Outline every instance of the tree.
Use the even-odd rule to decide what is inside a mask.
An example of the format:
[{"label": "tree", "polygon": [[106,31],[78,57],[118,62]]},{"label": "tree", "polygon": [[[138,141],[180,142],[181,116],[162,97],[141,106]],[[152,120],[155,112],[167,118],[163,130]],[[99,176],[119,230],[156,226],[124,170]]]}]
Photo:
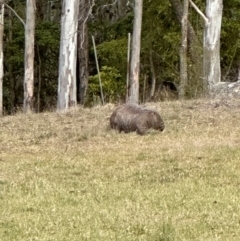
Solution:
[{"label": "tree", "polygon": [[186,87],[188,79],[187,68],[187,43],[188,17],[189,0],[184,0],[183,8],[182,23],[182,40],[180,54],[180,78],[181,82],[179,95],[181,99],[184,99],[185,95]]},{"label": "tree", "polygon": [[[187,22],[188,27],[187,31],[188,31],[187,35],[190,47],[193,46],[195,48],[200,46],[200,43],[193,27],[189,20]],[[182,24],[183,10],[184,9],[180,1],[181,0],[170,0],[170,2],[173,8],[177,18],[180,24]],[[195,61],[194,55],[193,57],[194,58],[193,60]],[[196,48],[195,51],[196,53]],[[193,54],[195,53],[190,53]]]},{"label": "tree", "polygon": [[[150,94],[156,100],[165,98],[161,91],[162,81],[170,81],[179,86],[180,80],[179,46],[181,42],[181,23],[183,12],[183,0],[171,0],[167,1],[157,0],[143,2],[143,13],[141,47],[141,82],[139,79],[139,103],[143,95],[141,90],[146,89],[146,96]],[[88,32],[96,38],[101,74],[105,73],[108,78],[103,80],[104,100],[117,102],[125,100],[124,90],[126,73],[127,34],[133,32],[134,8],[134,0],[100,0],[96,1],[88,0],[91,4],[95,3],[93,11],[89,10],[90,16],[87,21]],[[38,0],[36,13],[34,79],[34,108],[40,103],[40,111],[52,109],[57,104],[58,86],[58,68],[60,36],[60,21],[62,5],[62,1]],[[4,113],[13,113],[20,108],[23,102],[24,44],[24,30],[14,13],[7,10],[7,2],[19,15],[25,22],[26,8],[26,0],[17,0],[13,1],[5,1],[4,36],[4,66],[3,97]],[[224,1],[224,11],[221,30],[221,66],[222,80],[233,82],[239,78],[238,63],[240,54],[239,35],[240,4],[239,0]],[[203,76],[203,31],[204,23],[194,11],[193,7],[189,9],[187,44],[188,82],[186,88],[186,97],[198,97],[202,90]],[[94,103],[95,96],[100,94],[98,90],[93,89],[95,82],[90,78],[87,94],[84,103],[90,105]],[[84,47],[85,41],[80,41],[83,43],[81,51],[89,50],[89,72],[90,77],[96,75],[96,71],[92,46]],[[206,1],[195,0],[201,10],[206,8]],[[79,13],[79,21],[87,22],[85,16]],[[114,86],[117,91],[110,92]],[[81,63],[87,62],[86,57]],[[83,33],[83,28],[78,33]],[[105,84],[107,80],[107,92]],[[87,1],[81,0],[82,4]],[[144,76],[147,77],[144,83]],[[77,92],[79,97],[79,88]]]},{"label": "tree", "polygon": [[4,26],[4,1],[2,0],[0,2],[0,116],[2,116],[3,112],[3,78],[4,74],[3,65],[3,44]]},{"label": "tree", "polygon": [[33,104],[34,96],[33,98],[34,90],[34,48],[35,26],[35,13],[36,5],[35,0],[27,0],[26,5],[26,15],[25,36],[25,63],[24,84],[24,104],[23,109],[25,113],[30,113],[33,109]]},{"label": "tree", "polygon": [[240,81],[240,58],[238,61],[238,70],[237,81]]},{"label": "tree", "polygon": [[[188,83],[185,84],[180,90],[180,92],[183,91],[188,94],[192,95],[193,97],[192,91],[192,87],[193,87],[195,91],[193,92],[199,92],[199,94],[202,93],[202,89],[203,83],[202,84],[203,74],[203,61],[201,55],[202,57],[202,45],[196,32],[191,22],[187,18],[187,46],[188,44],[187,49],[188,54],[185,58],[189,57],[189,60],[191,64],[188,65],[188,69],[186,74],[188,74]],[[178,20],[182,27],[182,23],[184,7],[181,2],[180,0],[170,0],[170,2]],[[189,4],[185,2],[184,2],[184,4]],[[180,97],[182,94],[184,93],[180,93]]]},{"label": "tree", "polygon": [[152,48],[150,48],[149,53],[149,59],[151,74],[152,81],[151,82],[151,88],[150,95],[150,99],[153,100],[156,87],[156,77],[154,65],[152,53],[152,51],[153,53]]},{"label": "tree", "polygon": [[220,57],[220,37],[222,18],[222,10],[223,6],[222,4],[222,0],[207,0],[206,5],[206,17],[191,0],[189,0],[190,3],[200,15],[204,20],[205,25],[204,32],[203,55],[204,86],[206,93],[215,84],[219,83],[221,80]]},{"label": "tree", "polygon": [[78,28],[78,66],[77,64],[78,70],[78,77],[79,81],[78,86],[78,98],[81,105],[84,105],[88,84],[89,73],[88,68],[88,58],[89,60],[88,53],[88,30],[87,21],[89,14],[90,7],[89,0],[81,0],[79,6]]},{"label": "tree", "polygon": [[61,38],[60,43],[59,66],[58,89],[58,97],[57,110],[62,111],[66,110],[70,107],[75,106],[77,102],[76,95],[76,71],[77,49],[77,25],[79,6],[79,0],[63,0],[62,10],[61,25]]},{"label": "tree", "polygon": [[132,49],[131,53],[130,70],[130,84],[129,97],[128,102],[134,104],[138,104],[139,100],[139,81],[140,61],[140,57],[141,37],[142,15],[142,12],[143,0],[135,0],[134,15],[134,22],[132,40]]},{"label": "tree", "polygon": [[223,5],[222,0],[207,0],[206,7],[206,16],[208,20],[205,24],[204,37],[204,76],[205,84],[209,86],[211,89],[211,85],[218,84],[221,80],[220,57],[220,37],[222,18],[222,13]]}]

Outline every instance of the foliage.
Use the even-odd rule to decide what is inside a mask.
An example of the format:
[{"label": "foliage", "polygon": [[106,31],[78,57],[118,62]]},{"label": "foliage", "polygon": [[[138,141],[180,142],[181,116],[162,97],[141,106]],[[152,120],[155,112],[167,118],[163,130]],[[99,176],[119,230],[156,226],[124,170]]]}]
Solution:
[{"label": "foliage", "polygon": [[134,18],[133,12],[129,12],[117,22],[107,26],[106,29],[106,34],[107,32],[106,39],[107,40],[109,40],[123,38],[127,36],[129,32],[130,33],[131,33],[133,29],[133,16]]},{"label": "foliage", "polygon": [[[127,34],[132,32],[133,28],[133,9],[128,9],[124,15],[113,20],[111,20],[111,17],[117,17],[112,14],[105,8],[100,6],[103,5],[104,7],[104,4],[97,0],[96,4],[99,7],[96,7],[95,11],[93,10],[94,17],[94,21],[89,21],[89,30],[90,34],[95,36],[96,40],[97,43],[101,43],[106,41],[108,42],[112,40],[122,38],[126,38]],[[102,12],[98,9],[106,9],[106,10]],[[114,9],[113,5],[108,5],[109,7],[112,6]]]},{"label": "foliage", "polygon": [[[35,104],[39,105],[41,110],[52,107],[55,103],[57,96],[58,57],[60,36],[59,23],[44,21],[38,18],[36,22],[35,39],[35,83],[34,93],[35,99]],[[22,82],[24,74],[24,28],[22,24],[16,16],[8,14],[5,20],[4,52],[4,68],[5,72],[4,79],[4,90],[3,94],[4,102],[4,106],[6,113],[14,113],[23,101],[23,89]],[[21,12],[25,5],[21,3],[18,7],[18,12]],[[39,95],[40,99],[37,99]]]},{"label": "foliage", "polygon": [[21,22],[14,16],[9,15],[5,20],[4,35],[4,72],[3,89],[4,87],[3,96],[3,102],[4,108],[6,113],[12,113],[15,111],[15,107],[20,105],[22,103],[23,93],[23,88],[22,84],[24,69],[24,28]]},{"label": "foliage", "polygon": [[36,42],[39,47],[52,48],[54,49],[59,48],[60,35],[60,31],[59,24],[53,22],[47,21],[41,21],[43,22],[38,22],[37,26],[36,24],[35,36]]},{"label": "foliage", "polygon": [[36,72],[35,80],[36,78],[35,85],[35,93],[40,90],[40,100],[37,101],[41,103],[40,110],[48,109],[56,105],[57,93],[58,65],[59,53],[60,35],[60,31],[59,24],[53,22],[47,21],[43,21],[37,23],[36,30],[35,53],[35,63],[36,69],[35,74]]},{"label": "foliage", "polygon": [[[144,88],[149,91],[151,84],[151,74],[149,60],[149,51],[152,50],[153,63],[157,79],[157,90],[162,81],[171,81],[178,85],[180,73],[179,66],[179,54],[181,34],[181,27],[177,18],[169,1],[157,0],[153,1],[144,1],[142,31],[140,77],[140,94]],[[114,10],[118,11],[116,1],[97,1],[93,9],[92,15],[88,20],[89,35],[95,36],[99,60],[101,71],[109,75],[106,90],[106,99],[116,101],[120,98],[124,98],[124,80],[126,75],[127,63],[127,37],[128,33],[132,33],[133,23],[133,8],[124,6],[125,14],[121,16],[117,14],[113,16]],[[35,43],[35,92],[36,102],[40,103],[40,111],[56,106],[60,31],[60,26],[59,21],[54,22],[44,21],[50,18],[50,12],[46,12],[46,5],[49,10],[50,2],[46,0],[38,0],[37,5],[36,36]],[[14,113],[17,108],[22,105],[23,93],[22,81],[24,73],[24,29],[22,24],[17,17],[6,8],[4,32],[4,91],[3,95],[4,101],[4,107],[7,113]],[[239,12],[240,5],[239,0],[224,1],[221,37],[221,58],[222,76],[223,80],[232,81],[237,80],[240,51],[239,28],[240,10]],[[191,6],[189,9],[189,19],[197,35],[201,47],[204,23],[202,19]],[[195,82],[192,67],[194,63],[188,60],[189,70],[189,85],[187,91],[188,98],[197,97],[196,92],[201,91],[201,83]],[[12,8],[24,19],[25,17],[25,1],[19,0],[14,1],[8,1]],[[89,47],[90,56],[89,60],[90,68],[90,75],[94,76],[96,73],[94,53],[90,42]],[[97,88],[90,85],[89,90],[89,100],[93,99],[93,92],[98,95]],[[196,0],[195,3],[205,13],[205,2],[200,0]],[[103,66],[107,66],[121,77],[117,77],[108,70],[104,69]],[[121,83],[119,92],[115,91],[116,83]],[[59,18],[58,13],[61,3],[55,8],[57,18]],[[145,88],[143,82],[145,76],[148,76]],[[99,82],[94,77],[95,85]],[[202,50],[197,49],[200,53]],[[114,5],[115,9],[111,9]],[[113,87],[112,91],[109,90]]]},{"label": "foliage", "polygon": [[[123,97],[125,89],[125,84],[123,81],[123,79],[118,70],[113,67],[103,66],[100,73],[102,85],[103,92],[104,96],[104,100],[107,102],[113,102],[120,101]],[[99,97],[101,96],[99,80],[99,78],[98,74],[93,76],[90,76],[89,80],[88,101],[88,103],[94,104],[94,98]]]},{"label": "foliage", "polygon": [[141,46],[141,62],[140,95],[143,102],[149,99],[150,90],[152,82],[152,76],[150,64],[150,50],[152,53],[152,58],[156,79],[156,94],[154,98],[157,102],[159,100],[161,85],[163,81],[169,81],[178,84],[179,82],[179,53],[180,34],[179,36],[180,27],[168,1],[153,1],[145,2],[144,0],[143,13],[142,33]]},{"label": "foliage", "polygon": [[127,38],[121,38],[123,39],[112,40],[108,42],[102,42],[104,43],[98,45],[97,48],[97,52],[100,66],[107,66],[112,67],[118,69],[121,73],[121,75],[126,76],[127,60]]},{"label": "foliage", "polygon": [[240,2],[235,0],[231,0],[233,1],[228,1],[224,3],[223,14],[222,26],[221,37],[221,64],[223,75],[223,80],[226,81],[237,81],[238,73],[238,65],[240,53],[239,27],[239,24],[240,14],[238,9],[240,8]]}]

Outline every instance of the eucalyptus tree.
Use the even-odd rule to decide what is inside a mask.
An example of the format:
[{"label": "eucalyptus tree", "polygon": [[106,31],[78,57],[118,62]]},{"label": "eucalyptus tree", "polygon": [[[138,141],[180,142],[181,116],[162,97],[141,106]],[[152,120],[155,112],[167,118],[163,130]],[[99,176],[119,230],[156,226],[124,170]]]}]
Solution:
[{"label": "eucalyptus tree", "polygon": [[130,70],[130,77],[129,75],[130,85],[128,102],[134,104],[138,104],[139,100],[139,80],[140,62],[140,58],[141,38],[142,16],[143,0],[135,0],[134,13],[134,23],[133,30],[132,43],[131,47],[132,47],[131,51]]},{"label": "eucalyptus tree", "polygon": [[25,53],[24,60],[24,77],[23,86],[24,92],[23,107],[23,111],[26,113],[31,113],[33,109],[34,93],[34,55],[35,33],[35,27],[36,5],[36,0],[26,0],[26,19],[24,23],[23,19],[16,13],[16,11],[6,4],[6,5],[17,17],[22,23],[24,25],[25,35],[25,50],[24,55]]},{"label": "eucalyptus tree", "polygon": [[182,40],[180,52],[180,79],[181,79],[179,95],[181,99],[184,99],[186,90],[187,80],[188,82],[187,56],[187,43],[188,17],[189,0],[184,0],[183,5],[183,9],[182,22],[181,20],[182,26]]},{"label": "eucalyptus tree", "polygon": [[[198,74],[198,78],[202,78],[202,84],[204,87],[204,91],[207,92],[209,87],[221,81],[220,56],[220,35],[222,20],[222,0],[206,0],[206,14],[204,15],[194,3],[192,0],[187,0],[191,5],[200,15],[203,19],[205,24],[203,34],[203,60],[201,58],[198,49],[198,42],[193,28],[189,22],[188,25],[188,39],[191,47],[191,43],[194,43],[193,47],[190,52],[193,59],[195,63],[198,58],[203,61],[203,76],[199,70],[200,64],[195,74]],[[170,1],[176,12],[179,20],[180,20],[183,13],[180,0],[170,0]],[[185,5],[187,3],[184,1]],[[194,56],[197,54],[199,56]],[[200,61],[198,60],[197,63]]]},{"label": "eucalyptus tree", "polygon": [[76,71],[77,49],[77,35],[79,4],[79,0],[63,0],[62,6],[61,27],[60,54],[59,52],[59,66],[58,89],[58,93],[57,110],[62,111],[67,110],[69,107],[76,106],[77,101],[76,94],[77,90],[76,89]]},{"label": "eucalyptus tree", "polygon": [[220,56],[220,36],[222,20],[222,16],[223,4],[222,0],[207,0],[206,5],[206,14],[207,20],[205,21],[204,38],[204,79],[206,83],[209,87],[220,82],[221,80]]},{"label": "eucalyptus tree", "polygon": [[27,0],[26,3],[26,14],[25,35],[25,61],[24,86],[24,102],[23,109],[25,113],[29,113],[33,110],[34,90],[34,50],[35,28],[35,16],[36,4],[35,0]]},{"label": "eucalyptus tree", "polygon": [[206,0],[206,14],[204,15],[194,3],[192,0],[189,0],[190,3],[200,15],[203,19],[205,24],[204,30],[203,47],[203,70],[204,74],[203,78],[205,90],[207,93],[213,85],[218,84],[221,80],[220,56],[220,37],[222,21],[222,16],[223,4],[222,0]]}]

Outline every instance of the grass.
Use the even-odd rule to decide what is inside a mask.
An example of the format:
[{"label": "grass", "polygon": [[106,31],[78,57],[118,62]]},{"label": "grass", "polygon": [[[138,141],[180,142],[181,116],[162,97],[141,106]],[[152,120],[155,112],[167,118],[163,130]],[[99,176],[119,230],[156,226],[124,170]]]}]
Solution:
[{"label": "grass", "polygon": [[235,100],[227,101],[193,100],[195,101],[152,103],[147,104],[160,112],[167,127],[163,133],[153,131],[144,137],[134,133],[128,134],[120,134],[108,128],[108,118],[114,108],[113,104],[89,109],[80,109],[72,110],[65,114],[49,113],[26,115],[6,116],[0,120],[0,241],[28,241],[32,240],[51,241],[117,240],[136,241],[221,240],[239,240],[240,234],[240,116],[240,101]]}]

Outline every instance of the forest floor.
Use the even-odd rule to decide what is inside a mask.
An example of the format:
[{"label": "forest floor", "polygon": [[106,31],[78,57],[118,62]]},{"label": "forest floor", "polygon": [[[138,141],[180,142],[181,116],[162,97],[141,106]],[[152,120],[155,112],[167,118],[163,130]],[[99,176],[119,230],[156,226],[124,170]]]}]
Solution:
[{"label": "forest floor", "polygon": [[65,114],[49,113],[26,115],[6,116],[0,119],[0,241],[28,241],[32,240],[49,241],[106,241],[110,240],[131,241],[140,240],[144,241],[215,240],[239,240],[240,234],[240,100],[193,100],[192,101],[151,103],[146,104],[160,112],[166,126],[163,132],[151,131],[148,135],[140,136],[135,133],[123,134],[109,129],[109,117],[115,107],[111,104],[101,107],[72,110]]}]

